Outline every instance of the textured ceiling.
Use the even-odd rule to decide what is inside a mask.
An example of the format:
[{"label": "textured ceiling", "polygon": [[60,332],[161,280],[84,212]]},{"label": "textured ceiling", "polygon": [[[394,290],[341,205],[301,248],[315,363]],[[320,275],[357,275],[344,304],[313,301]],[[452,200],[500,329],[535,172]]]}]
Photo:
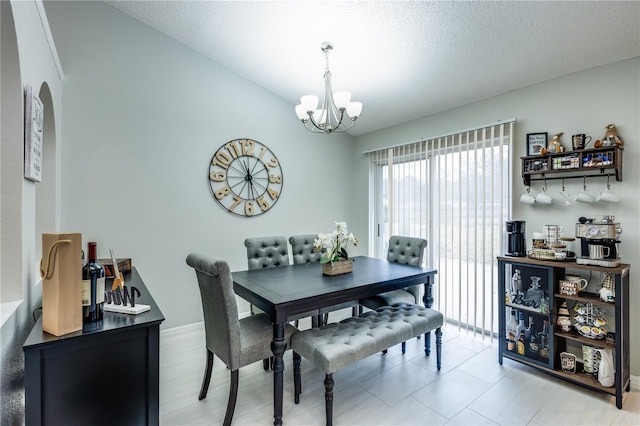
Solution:
[{"label": "textured ceiling", "polygon": [[335,46],[330,58],[334,91],[349,90],[353,99],[364,103],[362,115],[350,133],[359,135],[446,110],[567,74],[634,57],[640,56],[640,2],[594,1],[581,2],[475,1],[298,1],[106,1],[111,5],[290,102],[292,118],[296,120],[293,108],[304,94],[323,95],[324,58],[319,46],[329,40]]}]

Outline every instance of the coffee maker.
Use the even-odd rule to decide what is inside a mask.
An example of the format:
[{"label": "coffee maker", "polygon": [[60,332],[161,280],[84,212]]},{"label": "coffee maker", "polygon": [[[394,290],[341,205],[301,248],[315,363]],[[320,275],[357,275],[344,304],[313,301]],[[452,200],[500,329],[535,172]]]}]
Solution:
[{"label": "coffee maker", "polygon": [[525,229],[526,221],[506,221],[507,243],[507,251],[506,256],[522,257],[526,256],[526,244]]},{"label": "coffee maker", "polygon": [[581,254],[576,259],[576,263],[581,264],[594,265],[606,267],[617,267],[620,263],[618,244],[620,243],[619,236],[622,231],[619,223],[613,222],[614,216],[604,216],[601,221],[581,217],[576,225],[576,237],[581,240],[580,247]]}]

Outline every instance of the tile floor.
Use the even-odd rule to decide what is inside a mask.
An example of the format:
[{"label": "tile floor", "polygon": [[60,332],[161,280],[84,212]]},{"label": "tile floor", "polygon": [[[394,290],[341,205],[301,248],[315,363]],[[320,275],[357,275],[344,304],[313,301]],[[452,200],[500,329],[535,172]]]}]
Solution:
[{"label": "tile floor", "polygon": [[[571,384],[505,358],[503,366],[498,364],[496,342],[478,340],[448,325],[443,331],[443,366],[439,373],[435,366],[435,352],[429,357],[424,357],[423,340],[413,339],[407,343],[407,353],[403,356],[399,346],[390,348],[386,355],[376,354],[334,374],[334,425],[640,425],[640,391],[631,391],[626,395],[622,410],[617,410],[613,397]],[[207,398],[201,402],[197,400],[205,364],[204,330],[202,323],[164,331],[161,336],[160,425],[220,425],[224,417],[229,387],[229,372],[217,358]],[[291,354],[289,350],[285,356],[284,423],[291,425],[325,425],[324,402],[324,374],[303,358],[302,369],[303,392],[299,405],[294,404]],[[259,362],[240,370],[239,392],[233,425],[273,425],[272,377]]]}]

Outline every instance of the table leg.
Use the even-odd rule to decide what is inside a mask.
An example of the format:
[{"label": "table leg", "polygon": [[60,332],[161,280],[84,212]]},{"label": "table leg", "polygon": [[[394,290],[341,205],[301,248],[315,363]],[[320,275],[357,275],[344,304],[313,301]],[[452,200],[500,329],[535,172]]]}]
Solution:
[{"label": "table leg", "polygon": [[273,324],[273,340],[271,344],[271,349],[274,356],[273,369],[273,382],[274,404],[274,425],[278,426],[283,424],[282,420],[283,412],[283,380],[284,364],[283,355],[286,349],[286,342],[284,332],[284,323]]},{"label": "table leg", "polygon": [[[424,289],[423,302],[426,308],[431,308],[433,304],[434,300],[432,292],[433,290],[433,285],[431,277],[427,277],[427,282],[424,283]],[[425,353],[428,357],[430,355],[431,339],[431,333],[429,330],[425,335]]]},{"label": "table leg", "polygon": [[432,277],[428,277],[426,282],[424,284],[424,289],[423,302],[425,307],[427,308],[431,308],[433,304],[434,300],[432,292],[433,290],[432,288],[433,284],[431,278]]}]

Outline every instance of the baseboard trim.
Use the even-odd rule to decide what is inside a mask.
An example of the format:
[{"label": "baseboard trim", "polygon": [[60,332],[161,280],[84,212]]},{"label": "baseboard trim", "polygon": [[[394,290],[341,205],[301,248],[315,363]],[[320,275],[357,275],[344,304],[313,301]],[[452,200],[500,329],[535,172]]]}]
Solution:
[{"label": "baseboard trim", "polygon": [[169,336],[179,334],[193,330],[193,329],[202,328],[204,327],[204,321],[193,323],[181,326],[174,327],[167,329],[161,329],[160,334],[162,336]]},{"label": "baseboard trim", "polygon": [[630,375],[630,390],[633,391],[640,391],[640,376],[636,376]]}]

